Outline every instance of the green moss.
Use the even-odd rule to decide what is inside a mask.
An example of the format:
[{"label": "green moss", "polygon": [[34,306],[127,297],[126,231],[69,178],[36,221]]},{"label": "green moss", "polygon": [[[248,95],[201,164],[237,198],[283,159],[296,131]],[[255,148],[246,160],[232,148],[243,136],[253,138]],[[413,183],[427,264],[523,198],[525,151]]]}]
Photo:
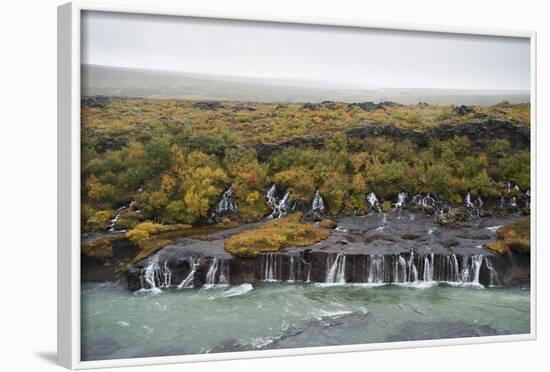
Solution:
[{"label": "green moss", "polygon": [[225,243],[224,249],[233,255],[245,258],[250,257],[254,257],[261,253],[272,252],[277,252],[292,246],[300,247],[309,246],[327,238],[332,233],[325,229],[321,229],[308,224],[299,223],[302,217],[301,213],[297,213],[285,218],[272,220],[263,224],[254,230],[248,230],[232,236]]},{"label": "green moss", "polygon": [[486,244],[485,247],[503,255],[507,255],[511,253],[511,251],[517,251],[523,253],[530,253],[530,217],[525,217],[510,224],[504,225],[497,230],[497,242]]}]

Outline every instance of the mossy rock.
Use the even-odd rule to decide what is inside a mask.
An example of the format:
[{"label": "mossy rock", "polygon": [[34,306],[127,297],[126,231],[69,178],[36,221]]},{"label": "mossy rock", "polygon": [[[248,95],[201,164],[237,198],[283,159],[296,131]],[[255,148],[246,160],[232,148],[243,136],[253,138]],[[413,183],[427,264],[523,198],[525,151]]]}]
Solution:
[{"label": "mossy rock", "polygon": [[381,204],[381,208],[383,212],[388,212],[391,208],[392,205],[390,201],[385,201]]},{"label": "mossy rock", "polygon": [[493,251],[503,255],[509,255],[513,251],[529,254],[530,252],[530,221],[529,217],[525,217],[510,224],[504,225],[497,230],[497,242],[486,244],[485,247]]},{"label": "mossy rock", "polygon": [[302,247],[309,246],[327,238],[332,233],[328,230],[319,228],[312,225],[300,223],[302,217],[302,213],[296,213],[285,218],[272,220],[261,225],[256,229],[244,231],[238,234],[231,236],[225,243],[224,249],[229,253],[235,256],[243,258],[250,258],[262,253],[277,252],[289,247]]},{"label": "mossy rock", "polygon": [[334,229],[337,225],[337,224],[334,220],[328,219],[324,219],[319,222],[319,226],[323,228],[330,229]]}]

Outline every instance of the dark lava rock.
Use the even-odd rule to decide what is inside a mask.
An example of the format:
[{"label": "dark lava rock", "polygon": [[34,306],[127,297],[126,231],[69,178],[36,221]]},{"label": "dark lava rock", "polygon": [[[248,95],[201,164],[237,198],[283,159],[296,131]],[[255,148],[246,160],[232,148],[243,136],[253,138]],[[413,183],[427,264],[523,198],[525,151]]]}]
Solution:
[{"label": "dark lava rock", "polygon": [[127,145],[130,139],[126,136],[119,136],[117,137],[99,137],[95,146],[95,150],[99,153],[103,153],[107,151],[114,151],[119,150]]},{"label": "dark lava rock", "polygon": [[213,101],[215,102],[197,102],[192,106],[195,108],[203,110],[215,110],[221,108],[223,108],[223,105],[219,102]]},{"label": "dark lava rock", "polygon": [[460,243],[458,241],[452,240],[442,240],[444,241],[440,241],[440,244],[446,248],[449,248],[458,246]]},{"label": "dark lava rock", "polygon": [[[505,139],[510,142],[514,150],[528,149],[530,145],[530,128],[517,122],[490,118],[491,119],[478,119],[462,124],[442,124],[424,131],[401,128],[391,124],[383,125],[368,123],[349,129],[345,133],[348,139],[366,139],[374,137],[384,137],[401,141],[408,140],[422,148],[427,147],[432,140],[449,140],[456,136],[468,138],[471,144],[471,150],[477,150],[484,149],[497,139]],[[270,156],[283,150],[288,147],[307,147],[315,149],[319,149],[323,147],[326,138],[321,137],[309,137],[293,138],[287,141],[276,143],[260,143],[255,146],[260,161],[266,161]],[[317,104],[305,104],[304,107],[308,105],[319,105]],[[382,107],[388,105],[384,103]]]},{"label": "dark lava rock", "polygon": [[301,107],[304,109],[308,109],[313,111],[315,110],[319,110],[321,108],[321,104],[313,103],[306,103]]},{"label": "dark lava rock", "polygon": [[474,111],[474,108],[470,106],[461,105],[453,108],[453,112],[458,115],[461,116],[471,113]]},{"label": "dark lava rock", "polygon": [[402,239],[407,240],[416,240],[420,238],[421,237],[420,235],[412,234],[405,234],[401,236]]},{"label": "dark lava rock", "polygon": [[103,108],[110,102],[110,98],[106,96],[89,96],[91,97],[86,97],[82,98],[81,103],[82,105],[90,107],[99,108]]}]

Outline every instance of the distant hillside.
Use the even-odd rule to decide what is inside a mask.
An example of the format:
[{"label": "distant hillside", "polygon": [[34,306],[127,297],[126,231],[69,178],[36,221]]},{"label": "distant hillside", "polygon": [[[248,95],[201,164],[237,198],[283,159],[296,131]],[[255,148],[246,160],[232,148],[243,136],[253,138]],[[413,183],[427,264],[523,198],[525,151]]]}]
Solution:
[{"label": "distant hillside", "polygon": [[288,80],[273,80],[253,78],[190,74],[168,71],[157,71],[93,65],[82,65],[82,96],[98,95],[152,98],[170,98],[216,100],[229,100],[259,102],[306,102],[337,101],[344,102],[391,101],[406,104],[415,104],[422,101],[431,104],[480,105],[491,105],[505,100],[515,103],[529,103],[529,91],[485,91],[465,90],[373,88],[369,89],[341,88],[332,87],[325,88],[316,83],[312,83]]}]

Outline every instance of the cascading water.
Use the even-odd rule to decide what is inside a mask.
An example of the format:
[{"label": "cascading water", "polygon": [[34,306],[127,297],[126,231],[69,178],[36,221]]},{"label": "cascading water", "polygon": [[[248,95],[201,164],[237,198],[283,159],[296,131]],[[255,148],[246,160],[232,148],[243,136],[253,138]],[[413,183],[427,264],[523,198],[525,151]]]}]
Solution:
[{"label": "cascading water", "polygon": [[318,190],[316,190],[314,196],[312,203],[312,207],[311,208],[312,212],[324,213],[325,211],[325,207],[323,199],[320,194]]},{"label": "cascading water", "polygon": [[489,271],[489,286],[493,286],[499,283],[498,275],[497,271],[494,268],[491,262],[490,257],[484,257],[483,262],[484,260],[485,265]]},{"label": "cascading water", "polygon": [[432,282],[434,279],[434,256],[435,255],[431,254],[429,255],[425,255],[424,258],[423,279],[423,281],[428,282]]},{"label": "cascading water", "polygon": [[194,286],[194,276],[200,264],[201,260],[200,258],[196,260],[192,257],[189,257],[188,261],[190,266],[190,271],[186,278],[177,286],[178,289],[187,288],[193,288]]},{"label": "cascading water", "polygon": [[147,266],[141,271],[140,276],[140,280],[142,289],[148,289],[154,291],[160,291],[161,288],[169,288],[171,285],[172,273],[168,266],[168,264],[166,261],[161,264],[159,262],[159,254],[152,256]]},{"label": "cascading water", "polygon": [[222,195],[215,209],[215,212],[219,214],[223,213],[232,212],[236,212],[237,210],[237,205],[233,197],[232,187],[229,187]]},{"label": "cascading water", "polygon": [[416,282],[418,278],[418,271],[415,264],[414,259],[414,253],[412,250],[408,261],[408,281],[411,282]]},{"label": "cascading water", "polygon": [[461,273],[459,282],[464,283],[479,284],[479,275],[481,266],[483,259],[483,255],[473,255],[471,256],[463,256],[463,265]]},{"label": "cascading water", "polygon": [[268,205],[272,206],[273,207],[276,205],[277,201],[277,191],[276,186],[274,183],[268,190],[266,193],[266,198]]},{"label": "cascading water", "polygon": [[474,209],[475,207],[475,206],[471,201],[471,194],[468,192],[465,197],[465,206],[468,208]]},{"label": "cascading water", "polygon": [[289,258],[289,276],[288,280],[289,282],[293,282],[296,280],[295,263],[294,264],[295,258],[296,257],[292,256],[290,257]]},{"label": "cascading water", "polygon": [[367,200],[369,207],[369,209],[378,209],[379,211],[379,202],[377,196],[373,193],[375,192],[372,192],[367,195]]},{"label": "cascading water", "polygon": [[385,275],[385,260],[383,255],[371,255],[370,258],[369,273],[367,283],[384,283]]},{"label": "cascading water", "polygon": [[[299,256],[291,256],[290,255],[288,264],[289,266],[289,273],[288,280],[289,282],[293,282],[303,280],[304,263],[301,257]],[[309,276],[309,272],[308,270],[308,274]]]},{"label": "cascading water", "polygon": [[396,203],[394,205],[396,208],[401,209],[405,207],[407,197],[407,193],[403,191],[398,194],[398,199]]},{"label": "cascading water", "polygon": [[280,271],[282,267],[282,259],[281,261],[282,256],[277,254],[271,253],[267,253],[262,255],[262,265],[261,269],[263,274],[263,280],[266,281],[271,282],[275,281],[280,280],[281,274],[280,276]]},{"label": "cascading water", "polygon": [[345,274],[346,266],[346,257],[343,253],[339,253],[335,256],[331,253],[327,257],[327,266],[326,270],[325,283],[336,284],[342,284],[346,282]]},{"label": "cascading water", "polygon": [[267,203],[272,207],[273,211],[269,217],[272,218],[281,218],[286,216],[292,210],[292,206],[290,198],[290,193],[287,189],[282,199],[278,200],[277,195],[277,190],[275,185],[272,185],[269,189],[266,194]]},{"label": "cascading water", "polygon": [[407,262],[403,256],[399,255],[396,257],[394,257],[394,265],[393,282],[396,283],[402,283],[406,281],[407,279],[407,269],[408,267]]},{"label": "cascading water", "polygon": [[207,275],[206,273],[204,288],[210,288],[218,286],[224,286],[229,284],[229,262],[226,260],[221,260],[217,257],[214,257],[211,261]]}]

